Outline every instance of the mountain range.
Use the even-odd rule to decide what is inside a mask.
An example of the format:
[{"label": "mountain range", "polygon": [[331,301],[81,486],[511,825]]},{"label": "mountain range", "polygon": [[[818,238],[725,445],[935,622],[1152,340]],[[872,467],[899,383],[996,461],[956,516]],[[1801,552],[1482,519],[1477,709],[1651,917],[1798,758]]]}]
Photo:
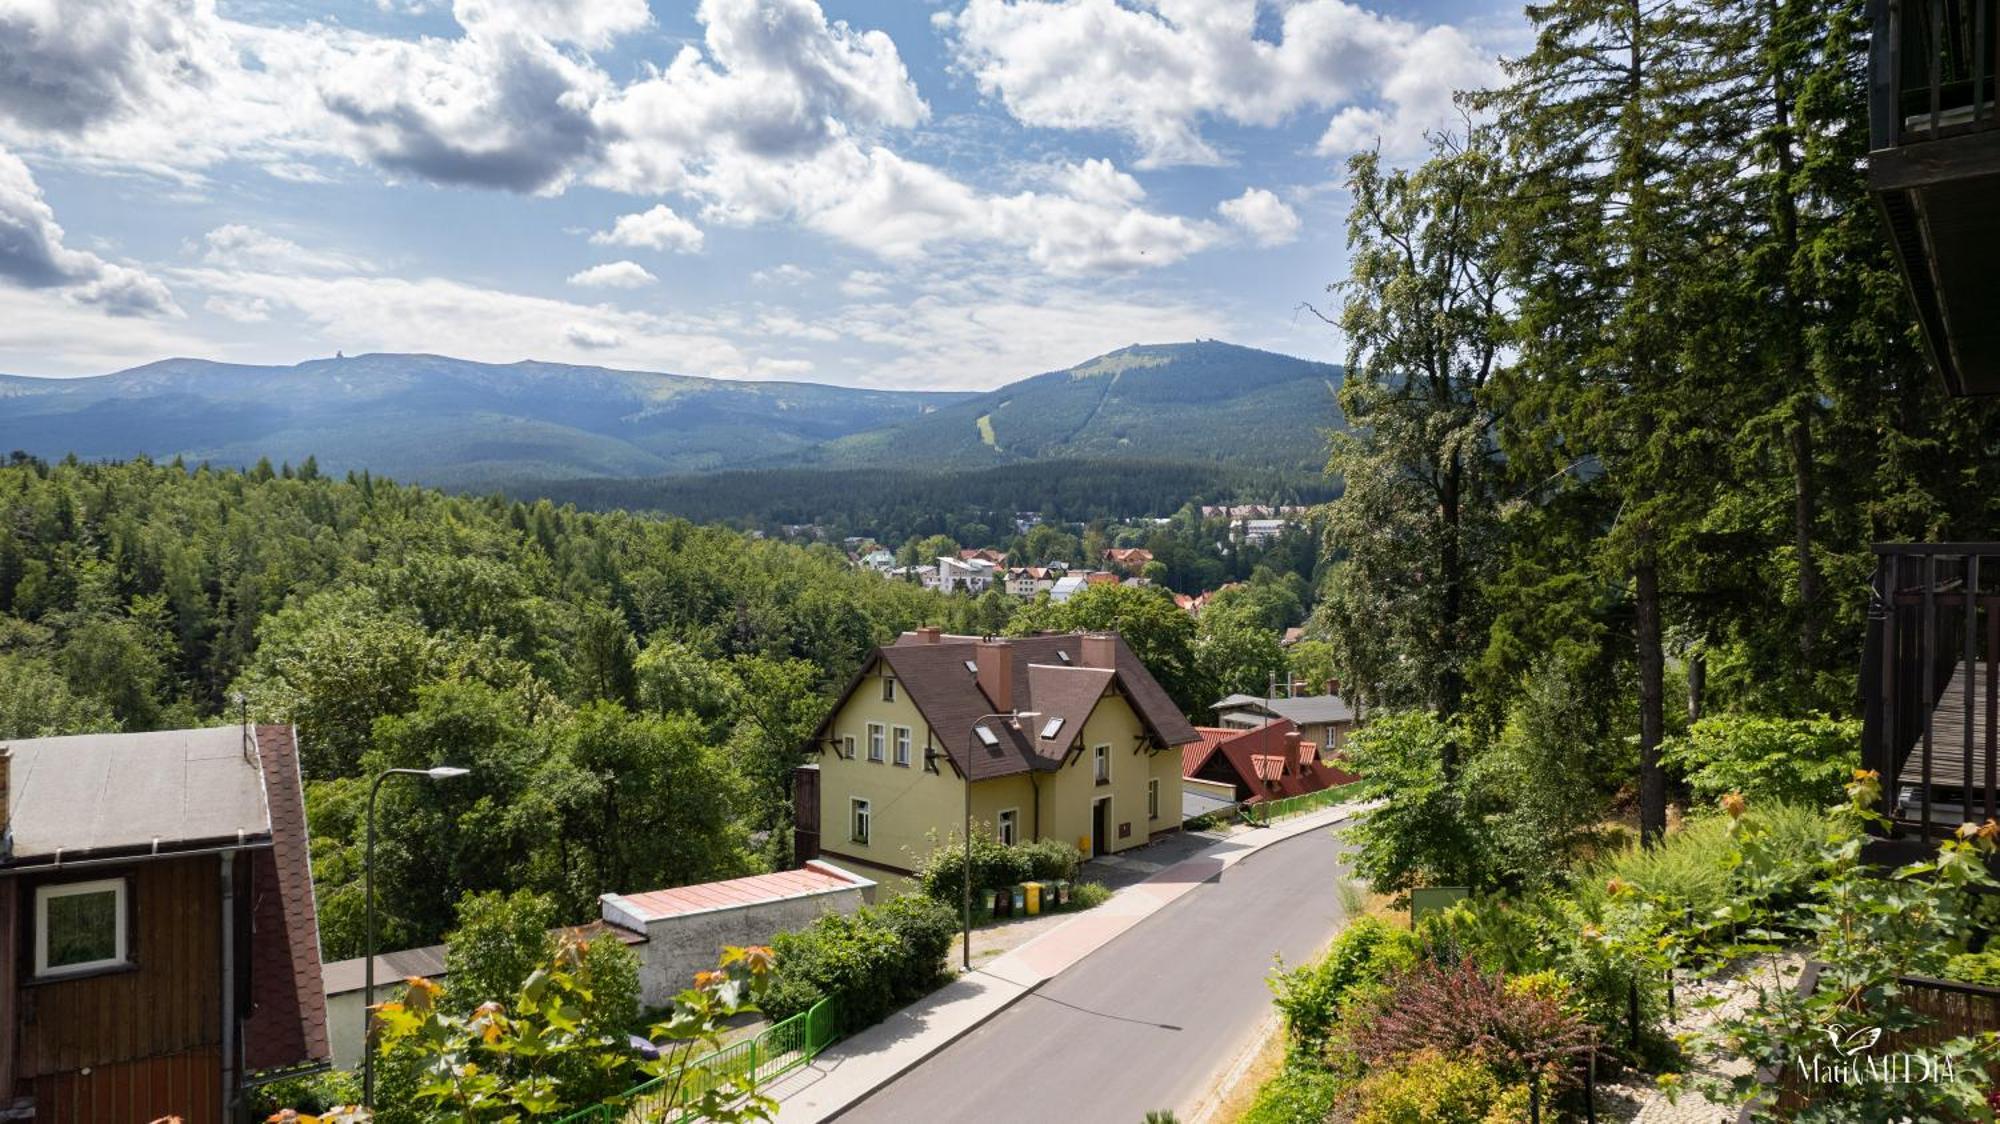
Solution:
[{"label": "mountain range", "polygon": [[1214,341],[1131,347],[983,393],[868,390],[798,382],[757,382],[529,361],[496,365],[425,354],[377,354],[309,360],[286,368],[172,358],[113,374],[65,379],[0,376],[0,449],[49,457],[185,459],[232,465],[315,459],[326,472],[355,469],[452,488],[527,481],[674,476],[743,468],[970,469],[1054,459],[1219,461],[1258,467],[1312,469],[1323,461],[1322,429],[1334,423],[1338,367]]}]

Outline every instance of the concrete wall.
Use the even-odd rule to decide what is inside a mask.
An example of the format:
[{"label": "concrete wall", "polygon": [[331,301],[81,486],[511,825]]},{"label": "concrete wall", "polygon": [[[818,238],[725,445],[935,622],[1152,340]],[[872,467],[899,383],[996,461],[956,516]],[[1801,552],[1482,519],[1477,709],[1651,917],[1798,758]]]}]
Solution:
[{"label": "concrete wall", "polygon": [[863,906],[865,893],[873,884],[869,880],[843,871],[855,880],[850,887],[770,901],[683,914],[655,921],[620,913],[615,917],[612,902],[605,901],[605,920],[646,932],[648,942],[634,947],[640,958],[641,1002],[647,1006],[662,1006],[691,986],[696,973],[714,969],[722,949],[727,946],[768,945],[779,933],[803,929],[827,912],[852,913]]},{"label": "concrete wall", "polygon": [[1182,783],[1184,788],[1189,791],[1194,791],[1232,802],[1236,801],[1236,787],[1232,784],[1197,778],[1183,778]]}]

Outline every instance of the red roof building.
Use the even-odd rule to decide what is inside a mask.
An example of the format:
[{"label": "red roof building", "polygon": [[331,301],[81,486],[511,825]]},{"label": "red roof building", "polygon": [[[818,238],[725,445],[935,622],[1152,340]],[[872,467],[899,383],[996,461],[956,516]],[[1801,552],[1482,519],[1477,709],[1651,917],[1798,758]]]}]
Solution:
[{"label": "red roof building", "polygon": [[1182,746],[1183,777],[1234,785],[1238,802],[1255,802],[1301,795],[1347,784],[1357,779],[1356,775],[1320,760],[1317,746],[1303,740],[1294,722],[1283,718],[1251,730],[1195,727],[1202,740]]}]

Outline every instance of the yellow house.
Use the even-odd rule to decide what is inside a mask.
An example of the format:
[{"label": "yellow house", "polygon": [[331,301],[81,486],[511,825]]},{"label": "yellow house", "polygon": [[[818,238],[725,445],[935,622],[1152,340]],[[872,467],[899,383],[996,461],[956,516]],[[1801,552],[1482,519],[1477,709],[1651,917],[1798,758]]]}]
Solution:
[{"label": "yellow house", "polygon": [[795,787],[799,859],[823,855],[893,873],[911,873],[932,849],[960,833],[969,782],[974,827],[1007,843],[1046,838],[1072,842],[1087,855],[1102,855],[1142,845],[1157,834],[1178,829],[1181,821],[1181,756],[1177,747],[1200,737],[1130,648],[1116,634],[1049,634],[1017,638],[974,638],[921,628],[875,650],[812,739],[818,762],[800,769]]}]

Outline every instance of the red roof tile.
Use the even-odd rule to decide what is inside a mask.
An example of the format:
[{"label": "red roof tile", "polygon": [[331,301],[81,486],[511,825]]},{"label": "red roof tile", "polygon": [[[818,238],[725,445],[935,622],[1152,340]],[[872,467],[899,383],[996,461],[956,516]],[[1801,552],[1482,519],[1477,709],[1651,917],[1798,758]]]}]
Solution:
[{"label": "red roof tile", "polygon": [[650,921],[710,910],[730,908],[857,887],[863,883],[839,875],[823,864],[813,864],[803,868],[723,881],[628,894],[612,895],[633,915]]}]

